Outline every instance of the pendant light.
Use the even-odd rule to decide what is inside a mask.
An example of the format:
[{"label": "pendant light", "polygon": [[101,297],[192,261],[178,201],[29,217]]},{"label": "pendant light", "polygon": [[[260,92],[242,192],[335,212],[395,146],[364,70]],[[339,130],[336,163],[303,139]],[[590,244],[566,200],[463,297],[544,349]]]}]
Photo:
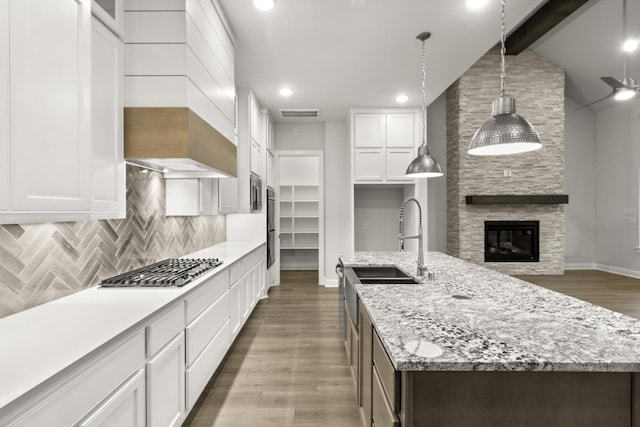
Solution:
[{"label": "pendant light", "polygon": [[405,174],[407,177],[416,178],[428,178],[439,177],[443,175],[441,168],[437,161],[431,156],[429,148],[427,144],[426,127],[426,93],[425,84],[426,76],[425,53],[425,41],[432,35],[428,32],[422,32],[416,38],[422,42],[422,99],[423,103],[422,108],[422,143],[418,148],[418,155],[410,164]]},{"label": "pendant light", "polygon": [[500,78],[501,96],[492,102],[492,117],[486,121],[473,137],[469,147],[468,153],[472,155],[484,156],[514,154],[537,150],[542,146],[538,132],[526,119],[516,114],[515,99],[505,94],[505,86],[504,81],[506,76],[505,65],[505,8],[506,0],[501,0],[501,71]]}]

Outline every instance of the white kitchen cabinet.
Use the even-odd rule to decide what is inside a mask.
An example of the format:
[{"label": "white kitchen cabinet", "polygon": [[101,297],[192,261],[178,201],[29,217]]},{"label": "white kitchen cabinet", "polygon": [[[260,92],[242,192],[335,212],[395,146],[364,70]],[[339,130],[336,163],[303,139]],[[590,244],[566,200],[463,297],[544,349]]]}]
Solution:
[{"label": "white kitchen cabinet", "polygon": [[107,346],[88,360],[80,363],[69,371],[55,378],[35,393],[30,394],[23,404],[14,404],[15,411],[5,417],[0,418],[0,425],[21,426],[27,427],[38,426],[51,426],[76,425],[102,409],[107,413],[120,410],[113,406],[108,409],[101,407],[126,387],[129,379],[144,368],[145,354],[144,330],[138,330]]},{"label": "white kitchen cabinet", "polygon": [[262,158],[262,150],[259,144],[255,141],[251,139],[250,162],[250,172],[262,178],[262,166],[261,162]]},{"label": "white kitchen cabinet", "polygon": [[405,171],[415,156],[415,148],[418,142],[418,130],[417,126],[418,110],[383,110],[379,112],[370,112],[366,110],[351,111],[351,135],[353,154],[353,183],[400,183],[413,182],[413,179],[405,177]]},{"label": "white kitchen cabinet", "polygon": [[10,11],[11,129],[11,166],[12,209],[19,211],[59,211],[76,212],[90,210],[91,187],[90,172],[91,165],[90,129],[91,5],[90,0],[50,0],[45,2],[34,0],[12,0]]},{"label": "white kitchen cabinet", "polygon": [[10,55],[9,21],[9,0],[0,0],[0,63],[5,65],[0,66],[0,211],[4,211],[9,210],[10,206],[10,96],[10,68],[8,67]]},{"label": "white kitchen cabinet", "polygon": [[249,130],[250,140],[254,141],[257,143],[261,143],[262,139],[260,121],[260,110],[258,106],[254,96],[250,92],[248,101],[249,113]]},{"label": "white kitchen cabinet", "polygon": [[385,156],[384,149],[356,149],[354,153],[354,177],[355,181],[375,181],[382,182],[385,177],[385,171],[384,167],[385,163]]},{"label": "white kitchen cabinet", "polygon": [[146,424],[146,414],[145,371],[141,369],[101,405],[96,409],[83,421],[78,424],[78,427],[144,427]]},{"label": "white kitchen cabinet", "polygon": [[266,183],[267,187],[274,188],[276,184],[275,175],[275,163],[274,156],[271,151],[267,151],[266,156]]},{"label": "white kitchen cabinet", "polygon": [[186,416],[185,397],[185,355],[184,332],[181,332],[151,359],[146,363],[147,375],[147,423],[148,427],[163,426],[180,426]]},{"label": "white kitchen cabinet", "polygon": [[416,150],[412,148],[387,148],[385,154],[385,179],[392,181],[412,181],[404,175],[409,165],[417,155]]},{"label": "white kitchen cabinet", "polygon": [[230,303],[230,336],[232,342],[238,334],[241,328],[243,323],[244,303],[245,299],[244,295],[246,278],[247,277],[243,276],[233,283],[232,282],[229,295]]},{"label": "white kitchen cabinet", "polygon": [[353,131],[354,147],[384,147],[385,135],[385,114],[379,113],[362,113],[353,116]]},{"label": "white kitchen cabinet", "polygon": [[93,0],[92,11],[93,15],[105,25],[114,33],[121,37],[123,36],[124,18],[124,0]]},{"label": "white kitchen cabinet", "polygon": [[123,59],[123,42],[98,20],[94,18],[92,24],[92,103],[91,107],[92,123],[92,211],[109,213],[108,218],[124,218],[126,214],[125,200],[126,196],[125,183],[125,167],[123,149],[123,96],[124,92]]}]

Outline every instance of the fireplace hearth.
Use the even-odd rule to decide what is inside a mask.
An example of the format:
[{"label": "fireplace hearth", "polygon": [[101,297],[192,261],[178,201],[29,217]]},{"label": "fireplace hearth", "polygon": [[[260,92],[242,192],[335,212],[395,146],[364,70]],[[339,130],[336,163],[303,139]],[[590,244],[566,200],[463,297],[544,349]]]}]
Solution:
[{"label": "fireplace hearth", "polygon": [[539,221],[485,221],[485,245],[484,258],[485,262],[539,262]]}]

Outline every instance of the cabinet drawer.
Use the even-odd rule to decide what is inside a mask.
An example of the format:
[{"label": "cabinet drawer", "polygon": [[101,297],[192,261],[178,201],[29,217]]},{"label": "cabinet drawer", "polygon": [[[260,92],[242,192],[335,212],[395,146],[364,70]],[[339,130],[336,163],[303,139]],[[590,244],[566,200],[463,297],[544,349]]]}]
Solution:
[{"label": "cabinet drawer", "polygon": [[379,373],[381,384],[394,411],[399,411],[400,403],[399,395],[400,387],[400,379],[399,372],[395,370],[376,332],[373,335],[373,363]]},{"label": "cabinet drawer", "polygon": [[212,339],[192,365],[186,372],[186,393],[187,411],[191,409],[196,402],[202,391],[221,362],[230,346],[230,322],[227,320],[216,336]]},{"label": "cabinet drawer", "polygon": [[386,397],[378,371],[374,367],[373,371],[372,398],[372,416],[374,425],[381,427],[399,427],[400,423],[398,418],[389,404]]},{"label": "cabinet drawer", "polygon": [[229,270],[230,270],[230,284],[232,285],[240,279],[243,273],[243,265],[242,267],[243,262],[242,261],[238,261],[232,265],[231,266]]},{"label": "cabinet drawer", "polygon": [[227,321],[230,315],[229,302],[229,290],[226,290],[224,294],[189,325],[186,327],[186,360],[187,366],[191,365],[214,335],[216,335],[221,328]]},{"label": "cabinet drawer", "polygon": [[[52,388],[43,389],[42,398],[34,405],[25,411],[21,417],[13,422],[6,422],[12,426],[54,426],[71,425],[76,422],[121,385],[137,370],[144,366],[145,357],[143,332],[142,330],[125,341],[104,352],[99,358],[77,368],[75,373],[64,384],[54,384]],[[0,424],[4,425],[5,420],[0,420]]]},{"label": "cabinet drawer", "polygon": [[187,296],[185,301],[186,307],[186,323],[189,324],[212,303],[218,299],[229,287],[229,270],[224,270],[200,285],[199,287]]},{"label": "cabinet drawer", "polygon": [[165,310],[147,326],[147,357],[151,357],[159,351],[163,346],[184,329],[185,323],[185,316],[183,303],[179,303],[170,308]]}]

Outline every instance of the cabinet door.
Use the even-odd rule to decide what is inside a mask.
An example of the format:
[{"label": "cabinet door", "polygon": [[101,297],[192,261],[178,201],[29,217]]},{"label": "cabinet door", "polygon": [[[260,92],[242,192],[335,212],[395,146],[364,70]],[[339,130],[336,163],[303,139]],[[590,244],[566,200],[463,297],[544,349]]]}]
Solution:
[{"label": "cabinet door", "polygon": [[92,211],[114,212],[111,217],[123,218],[125,214],[125,167],[123,153],[123,42],[94,17],[92,25],[92,155],[93,162],[92,174]]},{"label": "cabinet door", "polygon": [[261,149],[257,142],[252,140],[250,146],[251,144],[250,157],[250,168],[251,172],[261,177],[262,176],[261,159]]},{"label": "cabinet door", "polygon": [[220,214],[230,214],[238,212],[238,178],[221,178],[218,185],[219,211]]},{"label": "cabinet door", "polygon": [[355,114],[353,117],[354,147],[384,147],[385,135],[385,114],[363,113],[365,114]]},{"label": "cabinet door", "polygon": [[147,363],[147,423],[148,427],[163,426],[180,426],[185,417],[185,358],[184,331],[177,336],[169,344]]},{"label": "cabinet door", "polygon": [[91,0],[20,0],[11,2],[10,65],[11,69],[12,183],[14,209],[24,211],[88,211],[90,207],[91,180],[90,113],[90,82]]},{"label": "cabinet door", "polygon": [[5,211],[10,208],[10,118],[9,111],[10,76],[9,57],[10,59],[9,42],[9,0],[0,0],[0,108],[0,210]]},{"label": "cabinet door", "polygon": [[255,141],[259,143],[261,142],[260,129],[260,114],[259,109],[253,96],[249,94],[249,122],[250,140]]},{"label": "cabinet door", "polygon": [[413,181],[413,179],[405,176],[406,171],[410,163],[412,162],[416,155],[416,150],[412,148],[408,148],[404,149],[400,148],[388,148],[386,151],[386,165],[385,176],[387,180],[394,181]]},{"label": "cabinet door", "polygon": [[230,289],[229,297],[230,301],[230,319],[231,341],[237,336],[242,326],[243,308],[243,295],[242,291],[244,278],[240,278]]},{"label": "cabinet door", "polygon": [[412,113],[394,113],[386,115],[386,147],[414,147],[416,144],[416,115]]},{"label": "cabinet door", "polygon": [[361,396],[360,401],[360,408],[361,414],[365,427],[370,427],[372,418],[372,369],[373,356],[372,352],[373,338],[373,327],[365,308],[359,302],[359,348],[360,380],[358,386],[359,389],[357,394]]},{"label": "cabinet door", "polygon": [[354,166],[354,181],[383,181],[385,173],[384,164],[384,153],[383,149],[355,149]]},{"label": "cabinet door", "polygon": [[86,419],[79,424],[79,427],[145,427],[145,405],[146,401],[145,390],[145,374],[144,370],[140,370],[111,396],[108,400],[91,413]]}]

